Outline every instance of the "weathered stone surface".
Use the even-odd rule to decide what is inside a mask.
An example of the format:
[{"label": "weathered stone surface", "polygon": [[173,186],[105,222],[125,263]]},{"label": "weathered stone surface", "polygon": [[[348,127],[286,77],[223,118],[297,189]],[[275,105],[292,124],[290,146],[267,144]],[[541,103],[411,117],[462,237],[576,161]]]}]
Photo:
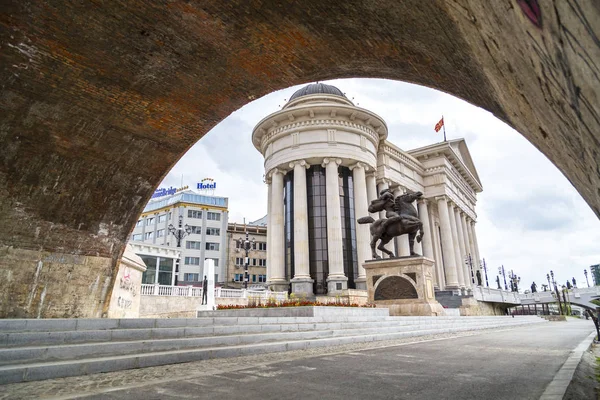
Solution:
[{"label": "weathered stone surface", "polygon": [[483,2],[475,0],[323,2],[319,0],[305,0],[300,7],[290,3],[257,4],[242,1],[164,2],[129,1],[96,3],[8,0],[0,17],[0,184],[6,190],[0,191],[0,244],[11,248],[12,263],[3,258],[3,276],[17,275],[26,281],[3,285],[3,295],[11,302],[0,312],[0,317],[23,311],[25,316],[38,316],[38,309],[27,301],[39,262],[50,253],[85,256],[86,264],[98,268],[81,277],[80,288],[66,301],[64,271],[54,267],[37,281],[47,286],[40,316],[95,316],[92,306],[82,315],[83,287],[93,287],[95,280],[114,279],[125,240],[144,204],[162,177],[190,146],[227,115],[248,102],[274,90],[310,81],[344,77],[378,77],[407,81],[443,90],[484,108],[517,129],[558,166],[600,217],[600,66],[600,9],[594,1],[541,2],[542,22],[541,29],[526,18],[515,2]]}]

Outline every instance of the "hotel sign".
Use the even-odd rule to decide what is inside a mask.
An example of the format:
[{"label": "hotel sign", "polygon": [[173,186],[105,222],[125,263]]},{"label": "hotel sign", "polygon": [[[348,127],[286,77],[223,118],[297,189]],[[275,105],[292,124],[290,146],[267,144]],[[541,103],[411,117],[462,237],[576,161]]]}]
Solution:
[{"label": "hotel sign", "polygon": [[174,194],[178,191],[176,190],[178,189],[171,187],[167,188],[161,188],[157,189],[151,197],[152,198],[156,198]]},{"label": "hotel sign", "polygon": [[217,189],[216,188],[216,182],[211,178],[206,178],[201,181],[202,182],[197,183],[197,189],[202,190],[208,191]]}]

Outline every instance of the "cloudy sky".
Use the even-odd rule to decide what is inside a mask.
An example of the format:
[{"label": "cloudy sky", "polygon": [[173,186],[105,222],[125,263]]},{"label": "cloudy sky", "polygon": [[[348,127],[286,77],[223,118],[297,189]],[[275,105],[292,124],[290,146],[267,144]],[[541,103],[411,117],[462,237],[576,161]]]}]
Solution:
[{"label": "cloudy sky", "polygon": [[[325,82],[336,86],[357,105],[379,114],[388,124],[390,141],[405,150],[443,141],[443,136],[432,129],[443,114],[448,139],[465,138],[484,188],[478,197],[477,209],[478,217],[477,231],[481,255],[487,261],[489,284],[495,288],[495,277],[500,264],[521,276],[521,289],[526,289],[534,280],[538,286],[546,282],[546,274],[552,269],[558,281],[563,284],[574,276],[579,286],[586,285],[583,269],[600,262],[600,221],[568,181],[549,160],[517,132],[486,111],[445,93],[408,83],[375,79],[344,79]],[[167,176],[160,187],[192,185],[204,178],[211,177],[217,182],[216,195],[229,197],[230,222],[254,221],[265,215],[267,208],[267,188],[263,181],[263,158],[251,143],[252,129],[263,117],[279,109],[301,85],[272,93],[248,104],[232,114],[213,129],[184,156]]]}]

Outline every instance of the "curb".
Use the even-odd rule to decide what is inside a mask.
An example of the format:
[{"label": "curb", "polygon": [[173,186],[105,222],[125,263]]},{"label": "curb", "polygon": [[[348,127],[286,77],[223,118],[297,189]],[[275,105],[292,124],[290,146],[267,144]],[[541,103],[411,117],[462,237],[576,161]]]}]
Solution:
[{"label": "curb", "polygon": [[595,331],[589,335],[574,349],[570,353],[566,361],[548,385],[539,400],[562,400],[573,377],[574,373],[580,362],[585,351],[589,349],[596,335]]}]

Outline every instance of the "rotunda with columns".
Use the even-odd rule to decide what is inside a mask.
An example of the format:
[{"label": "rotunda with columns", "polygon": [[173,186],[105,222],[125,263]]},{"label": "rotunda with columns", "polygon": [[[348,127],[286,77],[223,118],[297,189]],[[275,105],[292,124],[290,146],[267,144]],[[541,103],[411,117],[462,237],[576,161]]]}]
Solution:
[{"label": "rotunda with columns", "polygon": [[[417,252],[435,261],[435,289],[466,292],[478,282],[475,278],[480,258],[475,231],[475,214],[476,195],[482,187],[465,142],[461,139],[443,142],[417,149],[405,151],[387,141],[388,129],[384,120],[373,112],[356,106],[335,86],[318,83],[308,85],[294,93],[282,109],[265,117],[253,130],[252,139],[254,145],[265,158],[265,174],[268,187],[267,278],[269,287],[275,290],[288,290],[300,294],[338,294],[349,288],[366,289],[366,276],[363,263],[371,258],[369,226],[357,224],[356,219],[368,215],[368,205],[382,189],[391,188],[396,196],[408,190],[421,191],[424,195],[417,205],[424,229],[423,241],[414,247]],[[399,256],[409,256],[408,236],[404,235],[387,245]]]}]

